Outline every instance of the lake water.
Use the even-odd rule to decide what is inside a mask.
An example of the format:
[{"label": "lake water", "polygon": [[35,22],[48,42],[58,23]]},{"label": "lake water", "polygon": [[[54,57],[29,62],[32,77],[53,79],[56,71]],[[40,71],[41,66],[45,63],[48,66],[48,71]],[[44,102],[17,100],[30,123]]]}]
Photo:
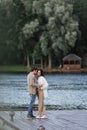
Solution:
[{"label": "lake water", "polygon": [[[87,109],[87,74],[46,74],[45,76],[47,80],[49,85],[48,92],[49,97],[46,99],[45,100],[45,104],[48,105],[55,105],[60,109]],[[27,89],[27,81],[26,79],[27,75],[25,74],[0,74],[0,106],[6,106],[10,105],[15,106],[27,106],[29,102],[29,97],[30,99]],[[35,103],[36,105],[38,101],[37,98]]]}]

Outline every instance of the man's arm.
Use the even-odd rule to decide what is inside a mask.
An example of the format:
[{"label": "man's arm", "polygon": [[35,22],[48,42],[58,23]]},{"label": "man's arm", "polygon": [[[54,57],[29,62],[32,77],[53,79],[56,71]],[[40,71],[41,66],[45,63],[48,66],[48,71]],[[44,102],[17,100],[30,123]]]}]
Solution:
[{"label": "man's arm", "polygon": [[36,77],[33,75],[32,74],[29,81],[29,85],[33,87],[37,87],[38,89],[39,85],[36,81]]}]

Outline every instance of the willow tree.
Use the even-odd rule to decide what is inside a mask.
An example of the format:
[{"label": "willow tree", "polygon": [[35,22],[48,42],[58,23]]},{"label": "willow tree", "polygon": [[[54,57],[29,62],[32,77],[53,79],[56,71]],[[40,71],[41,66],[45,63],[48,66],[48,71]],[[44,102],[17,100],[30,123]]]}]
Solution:
[{"label": "willow tree", "polygon": [[57,53],[61,50],[65,55],[69,50],[70,48],[74,47],[77,38],[78,30],[78,21],[75,20],[73,16],[73,7],[72,5],[67,3],[67,4],[63,1],[64,2],[60,2],[52,0],[40,0],[36,1],[36,0],[33,3],[33,8],[34,12],[36,15],[39,22],[40,28],[42,31],[39,38],[41,48],[44,55],[48,56],[49,65],[48,66],[50,69],[52,66],[52,53]]},{"label": "willow tree", "polygon": [[33,52],[35,46],[37,46],[36,37],[36,35],[34,35],[38,32],[39,24],[38,19],[35,19],[35,20],[25,24],[23,28],[22,29],[22,34],[23,46],[24,46],[27,59],[27,67],[31,66],[30,65],[30,57]]}]

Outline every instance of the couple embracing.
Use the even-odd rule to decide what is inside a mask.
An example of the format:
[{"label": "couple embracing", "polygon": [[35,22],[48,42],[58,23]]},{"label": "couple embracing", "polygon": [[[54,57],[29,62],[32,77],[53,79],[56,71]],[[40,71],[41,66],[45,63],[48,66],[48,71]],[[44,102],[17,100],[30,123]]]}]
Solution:
[{"label": "couple embracing", "polygon": [[[44,100],[48,95],[47,91],[48,85],[48,84],[44,76],[43,70],[41,69],[37,69],[36,67],[32,67],[31,71],[28,75],[27,77],[28,87],[28,91],[30,95],[30,101],[28,109],[27,118],[29,119],[34,118],[47,118],[46,111],[44,105]],[[38,112],[36,117],[33,115],[33,108],[35,101],[36,97],[38,97]]]}]

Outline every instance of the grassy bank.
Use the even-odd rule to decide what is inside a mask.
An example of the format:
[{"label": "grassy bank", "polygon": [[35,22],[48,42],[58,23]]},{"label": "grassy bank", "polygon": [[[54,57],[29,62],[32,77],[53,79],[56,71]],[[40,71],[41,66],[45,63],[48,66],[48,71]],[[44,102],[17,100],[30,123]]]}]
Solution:
[{"label": "grassy bank", "polygon": [[[30,71],[30,68],[27,68],[27,66],[18,66],[14,65],[16,66],[0,66],[0,73],[26,73]],[[79,70],[68,70],[64,71],[60,68],[53,68],[51,69],[45,68],[43,69],[45,73],[72,73],[70,74],[75,73],[87,73],[87,68],[82,68]]]},{"label": "grassy bank", "polygon": [[0,66],[0,73],[24,73],[29,72],[30,69],[25,66]]}]

